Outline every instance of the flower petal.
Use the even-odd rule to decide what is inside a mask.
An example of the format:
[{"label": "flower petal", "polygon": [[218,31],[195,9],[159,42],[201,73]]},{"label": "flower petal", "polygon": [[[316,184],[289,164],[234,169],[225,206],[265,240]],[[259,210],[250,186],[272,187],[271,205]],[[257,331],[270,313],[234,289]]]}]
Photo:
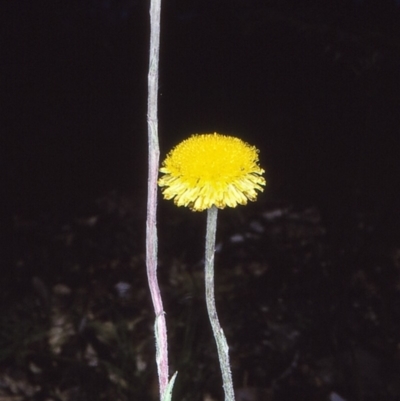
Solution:
[{"label": "flower petal", "polygon": [[258,166],[258,150],[238,138],[213,133],[209,134],[195,135],[177,145],[167,156],[159,172],[164,174],[158,181],[165,199],[174,199],[174,203],[178,206],[186,206],[195,211],[201,211],[209,208],[214,205],[219,208],[230,207],[235,207],[239,204],[245,205],[248,200],[253,201],[257,198],[257,191],[262,191],[266,182],[263,176],[264,170]]}]

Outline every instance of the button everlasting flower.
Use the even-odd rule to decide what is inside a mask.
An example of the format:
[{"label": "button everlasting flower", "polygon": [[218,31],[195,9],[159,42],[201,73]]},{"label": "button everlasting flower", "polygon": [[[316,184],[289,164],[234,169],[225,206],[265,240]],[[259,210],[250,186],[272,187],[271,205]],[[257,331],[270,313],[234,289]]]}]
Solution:
[{"label": "button everlasting flower", "polygon": [[213,133],[209,134],[194,135],[176,146],[167,156],[160,170],[164,175],[158,181],[165,199],[174,199],[176,206],[187,206],[194,211],[202,211],[215,206],[222,209],[226,206],[235,207],[239,204],[244,205],[248,200],[255,201],[257,196],[256,190],[262,191],[266,182],[262,175],[264,171],[258,164],[258,151],[255,147],[250,145],[238,138]]}]

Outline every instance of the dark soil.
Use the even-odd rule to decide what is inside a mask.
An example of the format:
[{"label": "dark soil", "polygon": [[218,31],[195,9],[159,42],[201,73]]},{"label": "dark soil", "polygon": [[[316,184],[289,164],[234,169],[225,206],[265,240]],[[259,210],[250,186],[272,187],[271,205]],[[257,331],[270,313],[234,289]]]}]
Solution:
[{"label": "dark soil", "polygon": [[[258,203],[220,212],[216,264],[216,297],[221,323],[228,339],[237,400],[328,400],[336,394],[347,400],[397,400],[400,396],[399,314],[400,296],[399,268],[400,248],[380,246],[369,216],[360,215],[346,241],[333,244],[318,208],[312,205],[298,207],[282,202],[271,202],[262,197]],[[157,383],[154,358],[153,321],[154,317],[147,284],[143,250],[145,217],[142,209],[131,200],[114,192],[93,203],[90,212],[65,218],[47,213],[31,219],[16,215],[14,229],[16,257],[12,280],[3,281],[0,348],[0,375],[2,400],[151,400],[157,398]],[[160,246],[159,275],[168,325],[171,372],[179,371],[174,397],[181,400],[222,400],[220,376],[216,350],[205,309],[202,253],[206,213],[193,213],[163,201],[160,208]]]}]

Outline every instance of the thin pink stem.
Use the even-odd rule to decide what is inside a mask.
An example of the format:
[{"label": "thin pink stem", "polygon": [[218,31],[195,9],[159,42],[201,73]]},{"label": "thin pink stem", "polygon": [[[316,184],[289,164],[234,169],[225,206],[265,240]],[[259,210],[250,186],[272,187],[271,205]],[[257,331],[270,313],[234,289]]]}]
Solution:
[{"label": "thin pink stem", "polygon": [[167,334],[166,324],[161,296],[157,278],[157,230],[156,221],[157,199],[157,181],[159,165],[158,119],[158,74],[161,0],[151,0],[150,11],[151,32],[150,33],[150,48],[148,82],[148,147],[149,151],[148,182],[147,218],[146,227],[146,260],[148,281],[156,317],[155,324],[156,354],[156,358],[159,381],[159,386],[160,400],[162,400],[168,384],[168,357]]}]

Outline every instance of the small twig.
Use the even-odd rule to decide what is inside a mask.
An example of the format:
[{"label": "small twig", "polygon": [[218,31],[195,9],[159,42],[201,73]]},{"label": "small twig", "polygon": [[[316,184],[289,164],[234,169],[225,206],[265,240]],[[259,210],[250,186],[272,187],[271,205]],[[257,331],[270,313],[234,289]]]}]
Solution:
[{"label": "small twig", "polygon": [[218,209],[214,206],[212,207],[208,209],[207,216],[206,246],[205,263],[205,276],[206,300],[208,313],[214,336],[217,346],[218,354],[223,381],[223,386],[225,394],[225,401],[235,401],[229,358],[229,348],[218,318],[215,304],[214,285],[214,259],[215,249],[216,229]]}]

